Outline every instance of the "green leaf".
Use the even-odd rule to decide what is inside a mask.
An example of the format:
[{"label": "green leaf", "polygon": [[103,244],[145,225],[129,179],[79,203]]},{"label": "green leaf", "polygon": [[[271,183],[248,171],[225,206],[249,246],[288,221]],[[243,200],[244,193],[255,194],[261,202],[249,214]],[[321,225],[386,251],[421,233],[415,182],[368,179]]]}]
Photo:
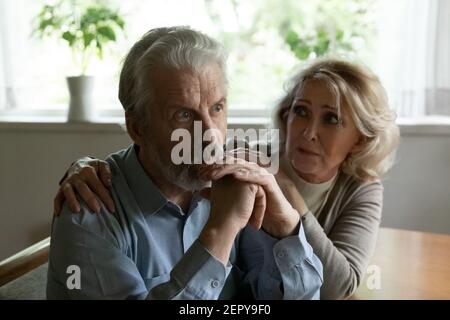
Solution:
[{"label": "green leaf", "polygon": [[[83,57],[81,64],[83,69],[89,63],[90,55],[95,51],[101,60],[103,57],[105,44],[117,41],[117,35],[119,31],[125,31],[125,23],[118,11],[109,8],[106,1],[100,1],[58,0],[55,5],[44,5],[36,16],[33,21],[34,29],[33,36],[39,36],[43,38],[47,36],[56,36],[64,40],[75,53]],[[97,3],[94,5],[90,5],[86,6],[85,3]]]},{"label": "green leaf", "polygon": [[84,48],[88,48],[91,45],[92,41],[96,38],[95,34],[90,33],[86,32],[84,32],[83,35],[83,40]]},{"label": "green leaf", "polygon": [[343,30],[337,30],[336,33],[336,39],[338,42],[342,41],[344,37],[344,33]]},{"label": "green leaf", "polygon": [[303,60],[304,60],[308,59],[312,51],[310,47],[305,43],[301,43],[295,48],[294,53],[298,59]]},{"label": "green leaf", "polygon": [[102,61],[103,57],[103,46],[99,38],[97,36],[96,41],[96,45],[98,58],[99,57]]},{"label": "green leaf", "polygon": [[298,35],[294,30],[291,29],[287,31],[284,38],[286,43],[292,48],[295,47],[299,40],[299,36]]},{"label": "green leaf", "polygon": [[97,30],[98,34],[107,39],[111,41],[115,41],[116,40],[116,36],[114,30],[109,26],[101,26],[97,28]]},{"label": "green leaf", "polygon": [[66,31],[62,34],[62,38],[68,42],[70,47],[72,47],[76,40],[76,35],[69,31]]},{"label": "green leaf", "polygon": [[40,22],[38,28],[39,30],[43,32],[46,31],[47,27],[49,27],[53,25],[52,20],[53,19],[45,19],[41,21]]},{"label": "green leaf", "polygon": [[115,15],[114,20],[119,27],[120,27],[123,31],[125,27],[125,23],[123,19],[117,15]]}]

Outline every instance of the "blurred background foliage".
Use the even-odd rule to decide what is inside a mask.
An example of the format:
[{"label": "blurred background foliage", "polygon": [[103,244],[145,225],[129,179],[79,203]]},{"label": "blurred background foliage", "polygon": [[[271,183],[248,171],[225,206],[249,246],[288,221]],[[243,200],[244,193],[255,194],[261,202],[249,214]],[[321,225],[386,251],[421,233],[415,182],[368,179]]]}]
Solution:
[{"label": "blurred background foliage", "polygon": [[[230,83],[229,94],[230,108],[236,110],[254,110],[254,116],[267,116],[263,108],[269,110],[281,95],[283,85],[292,73],[304,63],[317,57],[330,56],[345,57],[361,61],[371,67],[374,51],[373,41],[376,37],[375,18],[376,7],[378,0],[186,0],[35,0],[34,5],[42,10],[35,10],[34,27],[38,35],[46,37],[50,35],[71,47],[76,61],[82,71],[94,72],[96,76],[103,76],[97,87],[98,103],[107,108],[113,106],[119,110],[116,92],[119,72],[123,58],[135,41],[151,28],[172,25],[189,25],[214,37],[224,44],[229,53],[229,75]],[[52,77],[56,89],[49,91],[48,96],[58,104],[67,99],[63,86],[57,83],[61,76],[55,71]],[[67,59],[65,51],[56,47],[48,52],[59,52],[53,60],[63,66],[62,59]],[[104,58],[103,62],[90,58],[96,54]],[[93,60],[89,69],[85,62]],[[42,41],[48,48],[51,41]],[[57,102],[54,97],[60,92]],[[40,74],[52,69],[46,68]],[[104,48],[109,48],[107,55]]]},{"label": "blurred background foliage", "polygon": [[103,59],[105,46],[112,43],[116,42],[118,32],[123,32],[125,28],[125,23],[123,18],[116,7],[111,5],[106,1],[88,1],[78,0],[64,1],[60,0],[52,4],[45,3],[34,20],[35,27],[33,33],[41,38],[52,37],[65,42],[72,50],[74,62],[78,67],[81,74],[85,74],[93,54],[96,53],[99,58]]},{"label": "blurred background foliage", "polygon": [[[231,78],[237,81],[230,92],[234,101],[249,101],[248,96],[252,97],[251,101],[256,105],[264,104],[270,107],[279,96],[281,86],[296,67],[314,58],[327,56],[356,59],[370,63],[374,37],[376,32],[374,18],[371,14],[377,4],[376,0],[329,0],[325,1],[309,0],[253,0],[204,0],[207,11],[212,21],[220,27],[219,37],[230,52],[230,70]],[[223,15],[218,4],[219,1],[228,1],[234,15],[235,27],[228,26]],[[265,79],[263,87],[261,81],[257,81],[258,78]]]}]

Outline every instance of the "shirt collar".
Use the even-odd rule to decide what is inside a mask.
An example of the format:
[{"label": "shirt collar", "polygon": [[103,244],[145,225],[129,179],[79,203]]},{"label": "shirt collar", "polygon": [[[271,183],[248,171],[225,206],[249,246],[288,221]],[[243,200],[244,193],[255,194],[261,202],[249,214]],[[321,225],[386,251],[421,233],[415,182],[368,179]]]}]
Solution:
[{"label": "shirt collar", "polygon": [[[127,150],[124,159],[125,173],[129,186],[132,191],[139,206],[144,214],[154,214],[161,210],[164,207],[168,205],[171,207],[176,208],[182,215],[183,213],[180,207],[167,199],[162,193],[145,171],[138,158],[139,146],[133,144]],[[205,199],[201,197],[199,192],[194,192],[189,210],[186,214],[188,215],[198,207],[199,202],[206,201]]]},{"label": "shirt collar", "polygon": [[125,173],[130,189],[131,189],[138,204],[144,214],[153,214],[157,212],[168,203],[168,199],[164,196],[145,171],[138,159],[138,155],[139,147],[136,145],[131,145],[128,149],[124,158]]}]

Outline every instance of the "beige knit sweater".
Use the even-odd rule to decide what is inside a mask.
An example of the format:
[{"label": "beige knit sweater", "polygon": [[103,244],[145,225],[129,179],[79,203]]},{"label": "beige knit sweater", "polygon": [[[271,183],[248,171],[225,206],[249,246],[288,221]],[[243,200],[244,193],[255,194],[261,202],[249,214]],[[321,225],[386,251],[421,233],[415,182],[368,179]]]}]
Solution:
[{"label": "beige knit sweater", "polygon": [[360,282],[365,272],[374,250],[381,218],[383,195],[383,187],[380,181],[363,183],[345,174],[340,172],[334,185],[317,219],[311,212],[306,213],[302,219],[307,239],[324,266],[324,281],[321,291],[321,299],[339,299],[347,297],[354,293]]}]

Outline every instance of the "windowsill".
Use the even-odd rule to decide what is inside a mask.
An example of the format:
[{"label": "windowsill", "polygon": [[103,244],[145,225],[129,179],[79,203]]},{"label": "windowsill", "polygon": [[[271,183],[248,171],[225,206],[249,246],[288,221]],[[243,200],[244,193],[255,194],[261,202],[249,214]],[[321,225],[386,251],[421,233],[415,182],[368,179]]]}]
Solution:
[{"label": "windowsill", "polygon": [[[76,132],[80,133],[87,132],[124,133],[125,129],[123,117],[102,117],[97,119],[93,122],[86,122],[80,123],[72,122],[70,123],[66,122],[66,117],[60,116],[0,116],[0,131],[29,131],[52,132]],[[450,117],[427,117],[420,119],[398,119],[398,123],[400,127],[402,136],[419,135],[450,135]],[[264,117],[229,117],[228,124],[231,128],[241,127],[245,129],[252,127],[257,128],[265,128],[270,122],[270,118]]]},{"label": "windowsill", "polygon": [[103,118],[93,122],[67,122],[65,117],[33,117],[32,119],[28,118],[15,118],[16,121],[6,120],[0,116],[0,131],[15,131],[28,132],[32,131],[47,132],[66,132],[87,133],[91,133],[95,132],[100,133],[125,133],[125,128],[123,119],[117,118]]},{"label": "windowsill", "polygon": [[423,135],[450,135],[450,116],[428,116],[421,118],[416,119],[406,118],[398,118],[397,122],[400,128],[401,134],[402,136]]}]

